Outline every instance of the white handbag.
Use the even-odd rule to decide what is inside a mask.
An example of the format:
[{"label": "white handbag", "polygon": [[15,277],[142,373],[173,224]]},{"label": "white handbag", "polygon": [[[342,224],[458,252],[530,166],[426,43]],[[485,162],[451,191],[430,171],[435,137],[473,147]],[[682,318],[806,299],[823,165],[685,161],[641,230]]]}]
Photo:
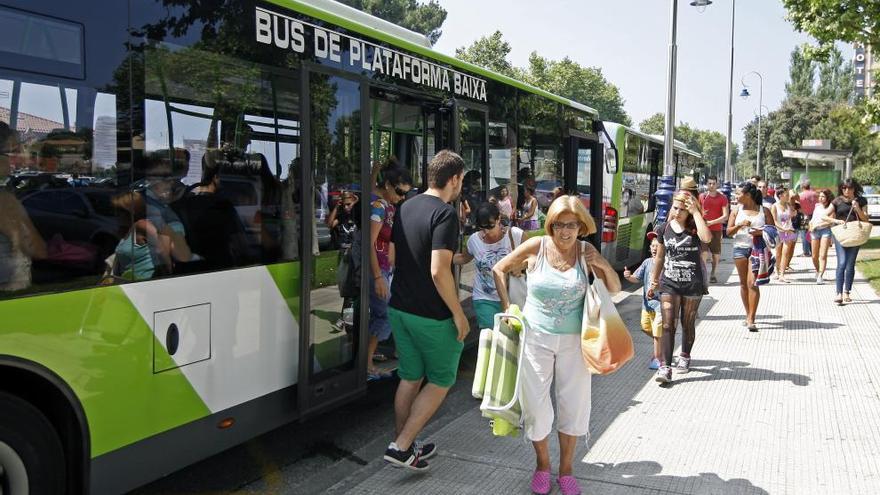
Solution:
[{"label": "white handbag", "polygon": [[[509,274],[508,279],[508,291],[509,303],[518,305],[520,308],[524,308],[527,296],[527,283],[525,270],[523,270],[520,275]],[[508,235],[511,245],[511,251],[516,248],[513,237],[512,228],[508,230]]]}]

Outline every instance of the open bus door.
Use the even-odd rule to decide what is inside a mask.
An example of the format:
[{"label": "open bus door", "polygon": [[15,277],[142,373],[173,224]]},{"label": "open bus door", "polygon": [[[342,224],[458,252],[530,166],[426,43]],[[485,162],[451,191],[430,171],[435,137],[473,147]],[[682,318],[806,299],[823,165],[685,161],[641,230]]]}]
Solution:
[{"label": "open bus door", "polygon": [[369,225],[369,187],[365,190],[370,172],[369,149],[369,116],[360,110],[366,107],[369,96],[368,85],[343,73],[308,67],[304,71],[301,92],[304,105],[303,133],[305,146],[302,153],[302,209],[300,217],[302,248],[301,299],[289,303],[299,305],[300,338],[297,388],[299,416],[305,418],[366,391],[366,343],[369,293],[367,283],[369,269],[360,271],[359,289],[352,284],[344,290],[337,284],[336,273],[343,258],[351,262],[360,250],[360,266],[370,267],[366,249],[350,249],[351,245],[369,246],[369,229],[358,228],[345,240],[329,236],[326,223],[330,210],[346,199],[361,205],[351,210],[360,216],[360,225]]},{"label": "open bus door", "polygon": [[601,249],[602,230],[605,219],[605,206],[603,202],[603,167],[604,147],[595,134],[589,134],[571,129],[569,133],[565,153],[564,188],[571,194],[577,194],[586,207],[596,223],[597,232],[586,239],[595,245],[597,249]]}]

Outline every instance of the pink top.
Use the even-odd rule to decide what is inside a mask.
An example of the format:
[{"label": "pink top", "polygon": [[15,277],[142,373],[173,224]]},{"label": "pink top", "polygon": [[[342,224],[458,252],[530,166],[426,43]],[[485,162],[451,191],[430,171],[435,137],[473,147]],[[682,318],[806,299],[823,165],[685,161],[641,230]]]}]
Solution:
[{"label": "pink top", "polygon": [[812,189],[801,191],[798,196],[802,212],[807,216],[812,216],[815,206],[818,200],[818,194]]},{"label": "pink top", "polygon": [[498,199],[497,205],[501,214],[509,218],[512,217],[513,209],[511,199],[509,195],[503,199]]}]

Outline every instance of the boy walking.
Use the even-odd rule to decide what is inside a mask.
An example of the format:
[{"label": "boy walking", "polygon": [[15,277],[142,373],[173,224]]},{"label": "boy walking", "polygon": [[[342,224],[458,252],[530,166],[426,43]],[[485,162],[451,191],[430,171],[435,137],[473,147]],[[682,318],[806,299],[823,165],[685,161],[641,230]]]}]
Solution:
[{"label": "boy walking", "polygon": [[428,470],[427,459],[437,454],[434,444],[416,444],[417,436],[437,410],[455,381],[464,340],[469,330],[469,323],[460,304],[452,269],[453,255],[458,245],[459,221],[456,209],[449,204],[460,195],[463,180],[464,162],[460,156],[450,150],[441,150],[432,160],[427,170],[429,190],[402,203],[392,230],[392,244],[397,256],[388,313],[399,356],[398,374],[401,380],[395,396],[395,414],[396,438],[387,448],[384,459],[393,465],[419,471]]},{"label": "boy walking", "polygon": [[653,355],[648,368],[654,370],[659,369],[661,352],[661,339],[663,331],[662,314],[658,292],[654,293],[653,297],[649,298],[647,294],[659,245],[656,232],[651,231],[646,235],[650,243],[650,249],[651,257],[644,260],[635,273],[631,273],[626,266],[622,275],[631,283],[641,283],[643,287],[643,307],[641,313],[641,324],[643,331],[653,338]]}]

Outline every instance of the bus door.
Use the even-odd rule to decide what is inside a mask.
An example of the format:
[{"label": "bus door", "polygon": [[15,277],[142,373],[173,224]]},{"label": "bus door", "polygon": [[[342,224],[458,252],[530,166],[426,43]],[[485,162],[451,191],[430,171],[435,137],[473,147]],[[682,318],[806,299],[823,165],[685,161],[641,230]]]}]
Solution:
[{"label": "bus door", "polygon": [[589,134],[570,129],[566,147],[564,177],[565,189],[570,192],[575,191],[594,219],[597,227],[597,233],[587,239],[599,249],[602,236],[602,228],[605,221],[605,206],[603,202],[603,167],[604,147],[595,134]]},{"label": "bus door", "polygon": [[300,172],[302,183],[301,235],[303,243],[301,300],[289,303],[299,305],[301,328],[299,355],[298,396],[300,417],[306,417],[366,390],[366,335],[368,308],[368,269],[358,271],[355,267],[370,266],[364,247],[369,245],[369,214],[369,123],[366,108],[369,96],[367,84],[343,74],[307,67],[303,72],[302,92],[305,144]]},{"label": "bus door", "polygon": [[[486,182],[488,175],[488,109],[484,106],[468,102],[456,101],[453,126],[456,131],[453,136],[452,148],[463,158],[465,165],[461,195],[454,205],[458,209],[462,234],[459,239],[459,251],[464,250],[468,235],[476,232],[475,213],[480,204],[487,199]],[[464,300],[471,297],[474,280],[475,263],[470,263],[462,267],[456,266],[456,278],[458,283],[460,299]]]}]

